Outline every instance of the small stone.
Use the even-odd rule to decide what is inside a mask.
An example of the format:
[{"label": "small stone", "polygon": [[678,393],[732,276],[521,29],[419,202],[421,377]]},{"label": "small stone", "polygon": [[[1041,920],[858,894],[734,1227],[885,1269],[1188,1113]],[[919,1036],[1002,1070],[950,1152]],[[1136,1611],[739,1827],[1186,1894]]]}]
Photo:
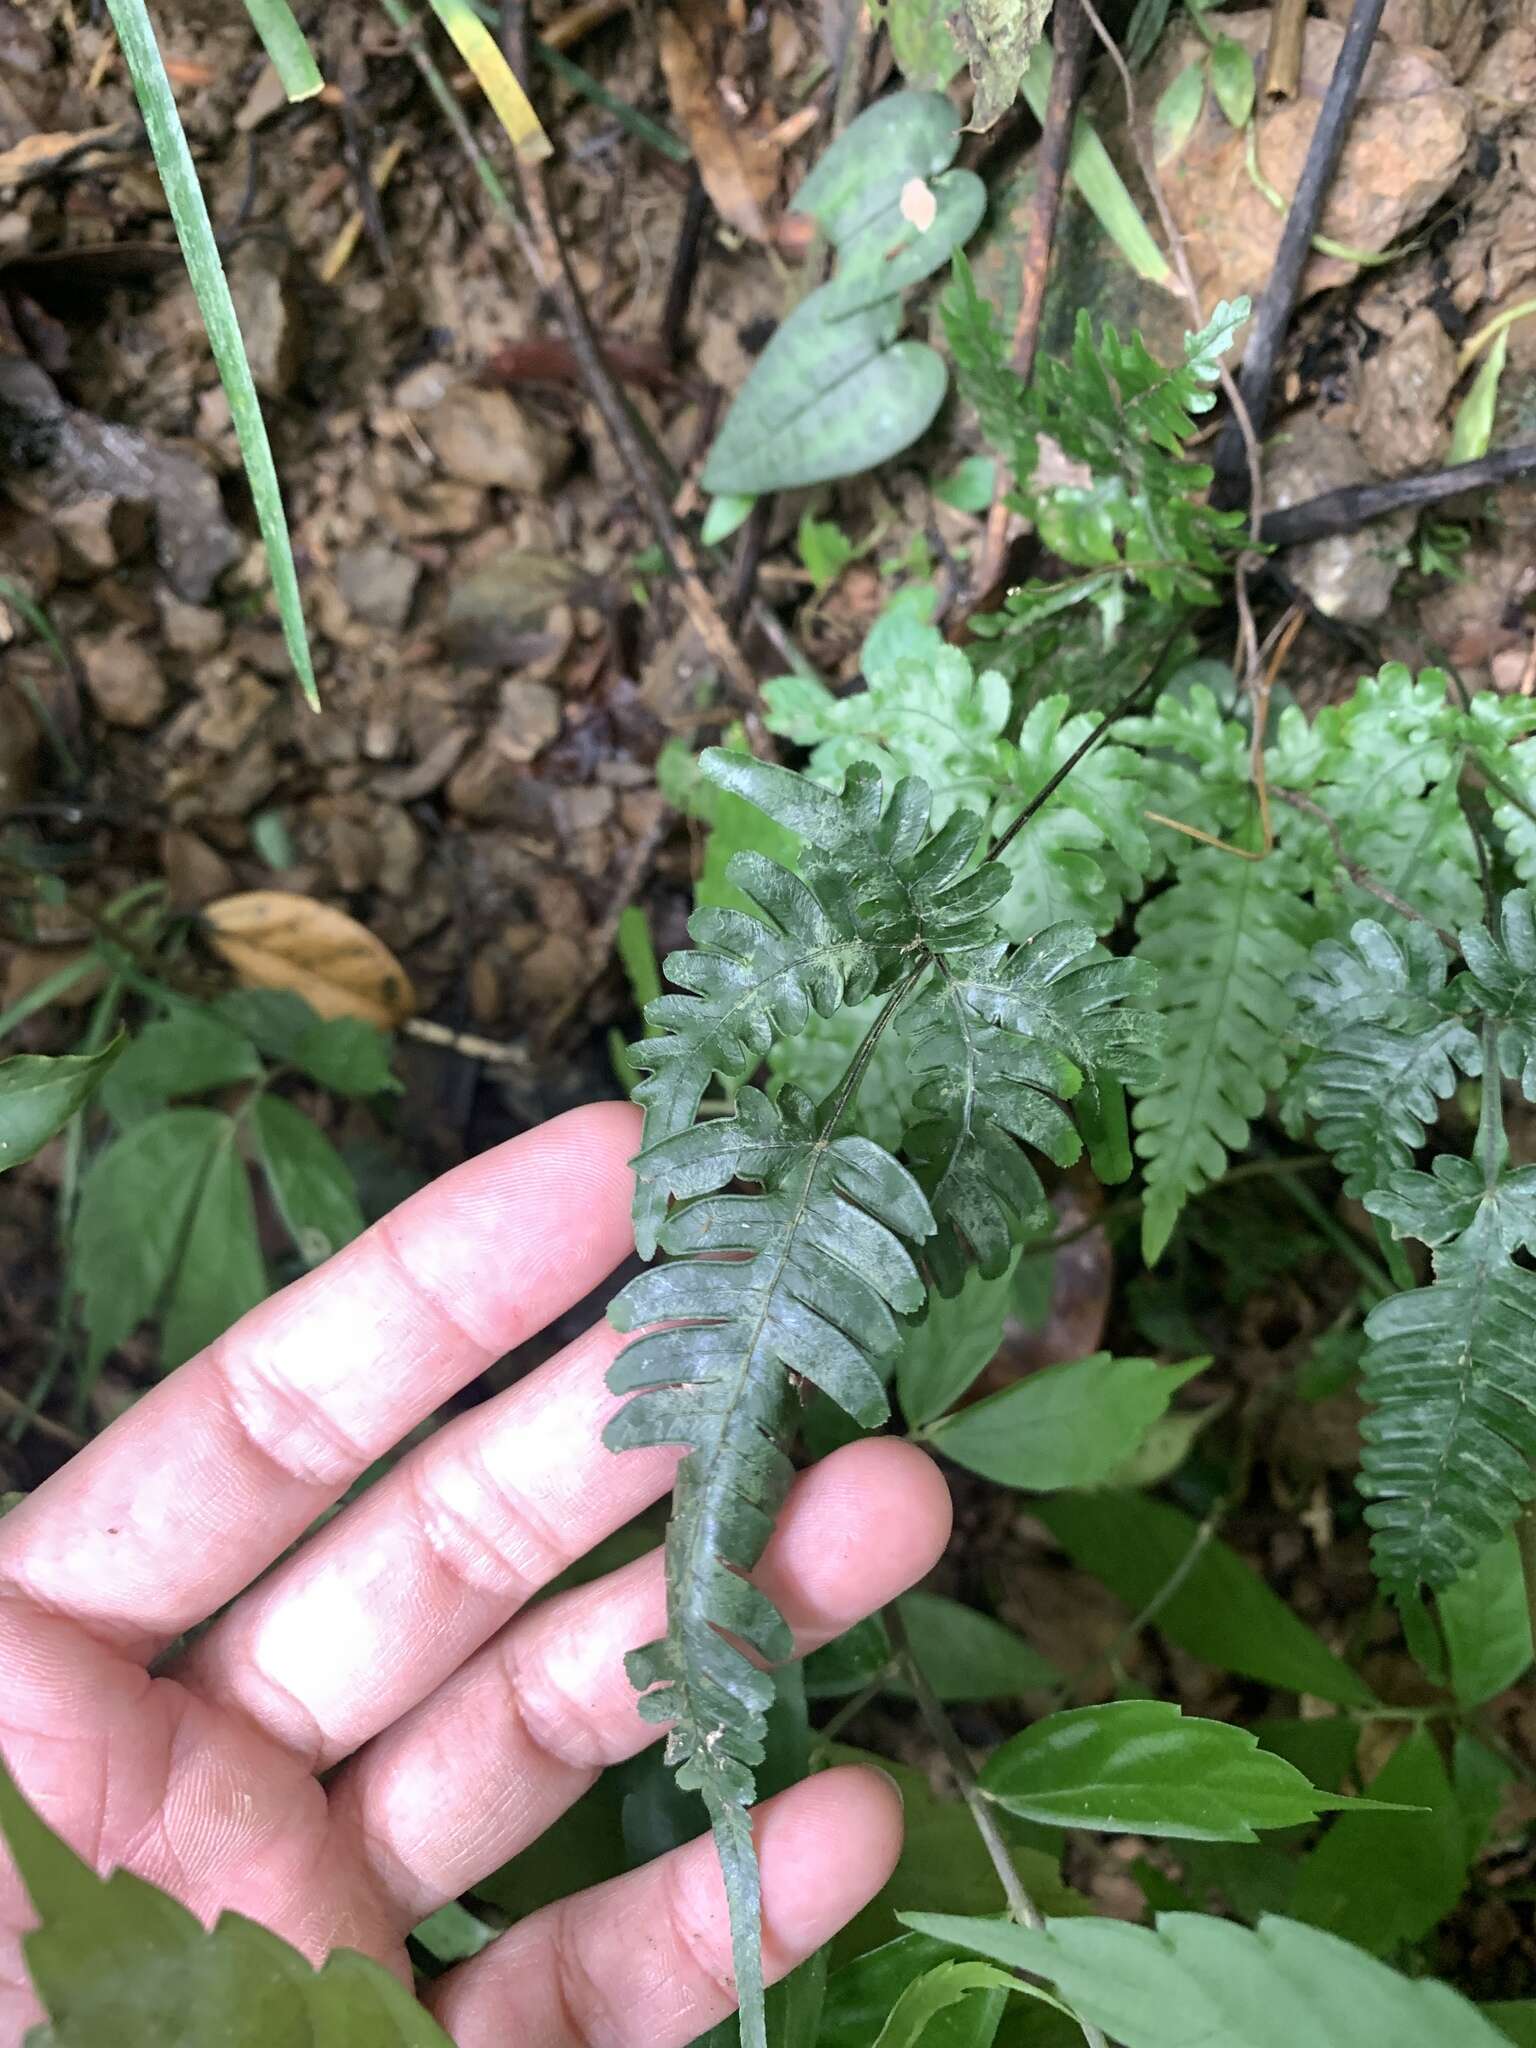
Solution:
[{"label": "small stone", "polygon": [[160,616],[162,629],[167,645],[174,651],[195,658],[207,658],[217,653],[224,643],[227,633],[227,622],[223,613],[217,608],[186,603],[170,592],[162,592],[160,599]]},{"label": "small stone", "polygon": [[143,552],[149,540],[150,516],[146,505],[93,492],[52,513],[52,522],[64,552],[63,573],[90,576],[112,570]]},{"label": "small stone", "polygon": [[563,834],[574,835],[593,830],[607,823],[614,813],[617,799],[612,789],[599,783],[562,789],[558,802],[558,813]]},{"label": "small stone", "polygon": [[402,411],[414,415],[428,411],[440,404],[447,395],[453,383],[452,371],[448,365],[438,362],[427,362],[404,374],[394,388],[393,402]]},{"label": "small stone", "polygon": [[446,479],[425,482],[404,496],[387,500],[391,524],[402,539],[422,539],[464,535],[478,531],[483,521],[485,500],[483,488]]},{"label": "small stone", "polygon": [[207,693],[207,704],[197,723],[196,737],[202,745],[217,753],[232,754],[243,746],[277,700],[277,692],[249,671],[240,671],[231,680],[217,685]]},{"label": "small stone", "polygon": [[499,695],[498,713],[490,736],[504,759],[518,763],[530,762],[559,735],[562,719],[561,699],[547,684],[512,678],[502,685]]},{"label": "small stone", "polygon": [[468,996],[471,1015],[475,1023],[483,1028],[493,1023],[500,1016],[502,1000],[499,950],[492,945],[478,949],[470,963],[468,978]]},{"label": "small stone", "polygon": [[373,809],[373,826],[378,852],[377,886],[385,895],[398,900],[410,896],[416,883],[425,853],[423,836],[406,811],[396,806],[379,804]]},{"label": "small stone", "polygon": [[164,712],[168,692],[162,670],[146,648],[124,631],[95,640],[79,642],[79,651],[89,693],[100,715],[110,724],[141,731],[154,724]]},{"label": "small stone", "polygon": [[281,398],[292,389],[302,363],[305,336],[302,312],[293,286],[291,260],[285,245],[258,234],[239,243],[228,264],[229,283],[254,381],[262,395]]},{"label": "small stone", "polygon": [[1506,30],[1482,53],[1470,80],[1471,89],[1481,99],[1507,111],[1526,106],[1536,99],[1536,30],[1529,26],[1515,26]]},{"label": "small stone", "polygon": [[1458,378],[1456,349],[1437,315],[1427,306],[1418,311],[1361,371],[1361,401],[1355,424],[1355,436],[1372,467],[1382,474],[1429,467],[1441,457],[1449,440],[1450,426],[1442,417]]},{"label": "small stone", "polygon": [[[1370,522],[1356,530],[1286,549],[1279,558],[1286,573],[1302,587],[1325,616],[1363,624],[1385,615],[1418,515],[1411,509]],[[1277,509],[1302,502],[1330,490],[1379,480],[1352,435],[1319,413],[1301,413],[1265,444],[1264,467],[1267,503]]]},{"label": "small stone", "polygon": [[520,963],[516,980],[516,994],[527,1007],[538,1010],[549,1009],[566,996],[584,973],[585,957],[580,945],[566,935],[551,932]]},{"label": "small stone", "polygon": [[161,836],[159,852],[168,887],[170,904],[176,910],[191,911],[232,892],[236,886],[233,868],[222,856],[195,833],[179,828],[169,828]]},{"label": "small stone", "polygon": [[546,784],[520,771],[501,750],[494,731],[462,761],[447,784],[446,795],[450,809],[471,822],[500,825],[535,836],[552,832],[552,791]]},{"label": "small stone", "polygon": [[535,494],[543,494],[557,481],[571,458],[571,440],[567,434],[524,409],[507,393],[466,384],[457,386],[418,420],[419,428],[445,472],[459,482]]},{"label": "small stone", "polygon": [[361,621],[385,631],[399,631],[406,623],[422,568],[416,560],[381,543],[370,543],[341,552],[336,563],[336,581],[349,610]]}]

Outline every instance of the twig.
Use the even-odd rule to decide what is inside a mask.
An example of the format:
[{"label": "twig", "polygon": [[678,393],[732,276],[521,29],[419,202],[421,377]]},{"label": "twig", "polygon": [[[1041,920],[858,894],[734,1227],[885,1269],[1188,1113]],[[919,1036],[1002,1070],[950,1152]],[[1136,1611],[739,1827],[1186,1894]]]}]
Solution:
[{"label": "twig", "polygon": [[[1038,347],[1055,233],[1073,138],[1076,107],[1084,80],[1090,36],[1088,20],[1077,0],[1057,0],[1055,15],[1055,56],[1040,144],[1035,157],[1036,179],[1022,260],[1019,306],[1014,329],[1011,367],[1026,385],[1031,379]],[[1000,462],[975,584],[978,609],[1002,578],[1009,516],[1007,503],[1008,477]]]},{"label": "twig", "polygon": [[1274,101],[1294,98],[1299,91],[1307,15],[1307,0],[1278,0],[1272,16],[1270,35],[1266,53],[1263,90],[1266,100]]},{"label": "twig", "polygon": [[1182,623],[1166,640],[1150,670],[1102,719],[1026,804],[1019,815],[988,850],[987,859],[997,859],[1017,835],[1044,806],[1081,762],[1120,719],[1129,714],[1144,695],[1150,691],[1159,677],[1165,657],[1183,631]]},{"label": "twig", "polygon": [[[927,1729],[943,1755],[1000,1881],[1012,1920],[1037,1933],[1045,1930],[1045,1921],[1023,1883],[992,1804],[982,1792],[968,1756],[942,1704],[916,1658],[897,1603],[891,1603],[883,1613],[887,1632]],[[1087,2048],[1107,2048],[1105,2038],[1095,2024],[1074,2014]]]},{"label": "twig", "polygon": [[480,1060],[491,1067],[530,1066],[531,1056],[524,1045],[495,1041],[475,1033],[461,1032],[428,1019],[410,1018],[401,1025],[402,1034],[426,1044],[455,1052],[464,1058]]},{"label": "twig", "polygon": [[1274,786],[1270,793],[1277,799],[1292,808],[1313,818],[1325,827],[1337,862],[1360,888],[1410,920],[1428,925],[1455,951],[1457,943],[1452,936],[1423,913],[1398,895],[1346,853],[1339,824],[1322,806],[1299,792]]},{"label": "twig", "polygon": [[[1384,0],[1354,0],[1351,15],[1265,289],[1260,298],[1247,343],[1238,387],[1256,437],[1263,432],[1274,374],[1317,226],[1358,95],[1371,46],[1383,11]],[[1239,479],[1242,469],[1236,436],[1230,427],[1218,438],[1213,459],[1218,478]]]},{"label": "twig", "polygon": [[1402,509],[1431,506],[1457,494],[1510,481],[1536,471],[1536,442],[1502,449],[1476,460],[1376,483],[1342,487],[1297,504],[1265,512],[1260,537],[1270,547],[1288,547],[1333,534],[1353,531],[1367,522]]},{"label": "twig", "polygon": [[[66,1448],[72,1453],[84,1449],[87,1438],[73,1429],[39,1412],[8,1388],[0,1383],[0,1410],[24,1421],[27,1428],[33,1430]],[[19,1440],[13,1436],[12,1442]]]},{"label": "twig", "polygon": [[691,172],[659,330],[660,345],[669,361],[675,361],[681,352],[683,333],[699,265],[704,227],[709,214],[709,201],[696,163]]}]

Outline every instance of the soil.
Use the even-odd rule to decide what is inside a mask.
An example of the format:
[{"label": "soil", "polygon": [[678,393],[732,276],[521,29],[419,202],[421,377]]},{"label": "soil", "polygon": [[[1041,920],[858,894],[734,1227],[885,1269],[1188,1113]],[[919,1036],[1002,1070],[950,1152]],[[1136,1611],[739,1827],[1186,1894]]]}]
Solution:
[{"label": "soil", "polygon": [[[65,907],[33,898],[0,868],[11,914],[0,936],[0,1009],[39,983],[123,890],[159,882],[186,912],[240,890],[284,890],[348,910],[404,964],[422,1016],[461,1043],[403,1042],[407,1092],[384,1123],[348,1111],[347,1135],[370,1146],[373,1201],[573,1102],[617,1093],[607,1034],[634,1028],[634,1001],[612,952],[617,913],[641,901],[660,955],[681,939],[696,848],[655,787],[660,749],[741,714],[698,702],[702,654],[561,326],[382,10],[359,2],[305,9],[328,89],[298,106],[284,103],[237,0],[167,0],[154,11],[262,393],[290,516],[323,709],[304,708],[284,649],[233,432],[105,10],[78,0],[0,0],[0,840],[46,841],[71,892]],[[658,37],[649,7],[548,7],[539,26],[613,96],[692,145],[705,177],[701,209],[691,170],[548,71],[537,79],[555,210],[575,276],[631,405],[674,472],[683,516],[715,424],[815,261],[785,204],[825,141],[837,79],[822,38],[840,9],[734,0]],[[1536,294],[1536,34],[1509,0],[1391,0],[1394,135],[1414,94],[1431,95],[1445,162],[1435,190],[1391,191],[1392,151],[1369,152],[1372,192],[1329,217],[1335,240],[1402,244],[1388,264],[1321,263],[1287,341],[1272,419],[1286,498],[1442,461],[1461,395],[1455,352],[1492,317]],[[1468,535],[1452,576],[1426,566],[1409,531],[1368,530],[1284,566],[1315,600],[1281,679],[1307,705],[1326,701],[1383,658],[1452,664],[1471,688],[1536,685],[1536,494],[1516,484],[1443,512]],[[942,587],[960,591],[984,524],[931,492],[977,444],[974,423],[952,403],[924,443],[875,478],[779,499],[753,537],[756,592],[824,676],[852,680],[860,640],[904,563],[936,562]],[[1222,1532],[1338,1647],[1374,1612],[1364,1537],[1349,1491],[1356,1411],[1340,1396],[1263,1436]],[[960,1486],[957,1540],[942,1583],[1014,1621],[1094,1699],[1109,1692],[1125,1611],[1006,1494]],[[1236,1305],[1200,1251],[1193,1314],[1218,1370],[1190,1391],[1224,1457],[1337,1308],[1348,1274],[1319,1241]],[[1535,1971],[1528,1765],[1434,1962],[1485,1997],[1527,1993]],[[51,1224],[62,1161],[53,1151],[0,1181],[1,1389],[24,1401],[50,1356],[59,1277]],[[1105,1345],[1148,1350],[1148,1298],[1110,1287],[1115,1259],[1085,1195],[1063,1191],[1088,1229],[1043,1329],[1016,1333],[1016,1371]],[[1037,131],[1023,114],[965,147],[998,197],[978,271],[1006,296],[1022,233],[1017,172]],[[1131,1677],[1201,1713],[1296,1711],[1141,1634],[1122,1654]],[[1536,411],[1536,318],[1512,326],[1493,445],[1529,438]],[[1084,300],[1132,325],[1127,277],[1078,247],[1055,292],[1050,333]],[[1365,1667],[1384,1700],[1413,1705],[1423,1684],[1384,1616],[1364,1623]],[[793,543],[803,511],[838,520],[860,553],[818,594]],[[32,1486],[70,1449],[54,1407],[20,1443],[0,1443],[0,1487]],[[1225,140],[1196,137],[1174,183],[1191,223],[1235,174]],[[1072,1876],[1114,1912],[1143,1910],[1122,1849],[1074,1852]],[[64,1050],[79,1029],[86,983],[21,1026],[6,1050]],[[483,147],[509,168],[473,83],[443,42],[436,54]],[[1497,1704],[1493,1725],[1518,1758],[1532,1758],[1536,1701],[1523,1692]],[[146,1363],[129,1348],[101,1382],[93,1423],[133,1396]],[[930,1762],[911,1722],[872,1713],[855,1733]],[[738,641],[759,678],[785,664],[749,621]],[[1016,1722],[968,1709],[967,1739],[990,1742]],[[1215,295],[1230,251],[1208,249],[1200,275]],[[703,215],[696,274],[686,287],[688,224]],[[730,559],[704,569],[729,613]],[[1264,586],[1262,627],[1280,619],[1286,593]],[[1239,38],[1261,49],[1266,18],[1247,14]]]}]

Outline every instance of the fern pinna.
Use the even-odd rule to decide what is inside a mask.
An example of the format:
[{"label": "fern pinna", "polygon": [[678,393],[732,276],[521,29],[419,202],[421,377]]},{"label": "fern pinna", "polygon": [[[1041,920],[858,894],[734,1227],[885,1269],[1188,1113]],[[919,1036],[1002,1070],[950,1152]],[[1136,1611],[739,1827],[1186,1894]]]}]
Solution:
[{"label": "fern pinna", "polygon": [[[929,787],[908,775],[886,795],[877,769],[855,762],[839,791],[746,755],[710,749],[701,766],[713,784],[748,800],[799,839],[798,874],[759,854],[737,854],[727,875],[757,912],[706,906],[689,923],[694,946],[664,963],[675,989],[646,1008],[654,1034],[632,1048],[646,1118],[634,1213],[640,1250],[671,1255],[629,1283],[610,1310],[617,1327],[637,1333],[610,1375],[615,1391],[633,1395],[607,1429],[609,1447],[684,1446],[667,1538],[668,1634],[628,1662],[646,1719],[669,1724],[668,1753],[683,1786],[704,1796],[726,1876],[744,2044],[764,2043],[757,1876],[747,1817],[774,1683],[738,1643],[771,1664],[792,1648],[784,1621],[745,1576],[762,1553],[792,1475],[788,1452],[803,1379],[868,1427],[883,1421],[902,1317],[923,1307],[927,1277],[952,1292],[970,1261],[996,1273],[1045,1202],[1026,1144],[1065,1165],[1083,1149],[1067,1105],[1093,1075],[1145,1080],[1155,1020],[1123,1006],[1147,970],[1103,954],[1087,926],[1059,923],[1013,945],[996,923],[1011,874],[984,852],[984,821],[959,808],[934,830]],[[788,1085],[771,1101],[750,1079],[775,1043],[872,996],[879,1008],[823,1103]],[[861,1081],[886,1034],[898,1035],[919,1081],[900,1157],[850,1128]],[[737,1089],[731,1115],[700,1116],[713,1081]]]}]

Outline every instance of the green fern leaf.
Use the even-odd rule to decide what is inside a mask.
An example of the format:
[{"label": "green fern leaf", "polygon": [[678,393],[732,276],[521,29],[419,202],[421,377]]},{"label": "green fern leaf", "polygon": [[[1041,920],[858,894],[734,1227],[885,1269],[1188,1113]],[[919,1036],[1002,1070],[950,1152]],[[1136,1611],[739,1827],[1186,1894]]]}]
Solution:
[{"label": "green fern leaf", "polygon": [[972,1261],[987,1278],[1004,1271],[1020,1235],[1044,1220],[1044,1190],[1021,1142],[1066,1167],[1080,1155],[1083,1141],[1063,1104],[1078,1093],[1089,1073],[1101,1072],[1146,1085],[1156,1068],[1157,1019],[1120,1006],[1148,990],[1152,977],[1141,963],[1105,956],[1087,926],[1058,924],[1011,951],[1000,943],[948,962],[915,1001],[901,1031],[916,1076],[918,1124],[908,1133],[907,1149],[919,1168],[939,1227],[926,1257],[943,1292],[955,1293]]},{"label": "green fern leaf", "polygon": [[1283,1036],[1291,1010],[1287,979],[1304,966],[1312,922],[1295,865],[1279,853],[1257,862],[1203,847],[1186,859],[1172,887],[1145,905],[1138,922],[1136,957],[1158,970],[1155,1007],[1165,1020],[1166,1042],[1162,1071],[1143,1091],[1135,1109],[1136,1148],[1145,1166],[1144,1253],[1150,1263],[1161,1255],[1185,1202],[1224,1171],[1228,1154],[1246,1145],[1251,1120],[1262,1112],[1267,1094],[1282,1083],[1288,1066]]},{"label": "green fern leaf", "polygon": [[1481,924],[1462,931],[1459,938],[1468,971],[1457,991],[1483,1011],[1496,1028],[1497,1057],[1502,1074],[1520,1085],[1527,1101],[1536,1101],[1536,905],[1528,889],[1507,893],[1500,908],[1500,934],[1496,940]]},{"label": "green fern leaf", "polygon": [[1405,923],[1397,936],[1370,919],[1355,923],[1348,944],[1326,940],[1315,948],[1309,967],[1289,984],[1297,1003],[1296,1033],[1315,1051],[1298,1080],[1299,1104],[1316,1123],[1319,1142],[1337,1158],[1349,1194],[1365,1197],[1406,1166],[1462,1074],[1475,1075],[1481,1071],[1481,1047],[1455,1009],[1446,985],[1447,957],[1438,936],[1425,925]]},{"label": "green fern leaf", "polygon": [[[634,1394],[609,1425],[604,1439],[613,1450],[662,1444],[686,1446],[667,1543],[668,1633],[627,1662],[646,1719],[671,1724],[667,1752],[682,1786],[702,1793],[714,1827],[731,1900],[735,1964],[745,2026],[761,2005],[757,1878],[745,1808],[752,1798],[774,1684],[722,1630],[772,1661],[792,1650],[788,1629],[769,1601],[744,1577],[762,1553],[792,1475],[785,1447],[795,1408],[794,1375],[802,1374],[868,1428],[888,1412],[882,1376],[900,1347],[895,1311],[916,1312],[925,1300],[923,1282],[903,1239],[921,1243],[934,1229],[929,1206],[912,1175],[867,1140],[818,1128],[813,1106],[798,1090],[785,1089],[777,1104],[745,1086],[733,1117],[690,1127],[643,1154],[636,1167],[647,1185],[680,1204],[665,1218],[660,1243],[676,1260],[641,1274],[620,1293],[609,1312],[618,1328],[643,1333],[623,1351],[609,1378],[615,1392]],[[737,1178],[758,1184],[756,1194],[720,1195]]]},{"label": "green fern leaf", "polygon": [[1413,1234],[1434,1247],[1434,1284],[1393,1296],[1370,1311],[1362,1387],[1371,1410],[1364,1421],[1361,1490],[1369,1497],[1375,1565],[1385,1583],[1407,1587],[1451,1585],[1513,1524],[1523,1504],[1536,1495],[1536,1405],[1530,1360],[1536,1355],[1536,1273],[1513,1262],[1512,1252],[1536,1245],[1536,1168],[1507,1175],[1490,1190],[1471,1161],[1441,1158],[1433,1176],[1405,1171],[1366,1197],[1367,1205],[1402,1235]]}]

